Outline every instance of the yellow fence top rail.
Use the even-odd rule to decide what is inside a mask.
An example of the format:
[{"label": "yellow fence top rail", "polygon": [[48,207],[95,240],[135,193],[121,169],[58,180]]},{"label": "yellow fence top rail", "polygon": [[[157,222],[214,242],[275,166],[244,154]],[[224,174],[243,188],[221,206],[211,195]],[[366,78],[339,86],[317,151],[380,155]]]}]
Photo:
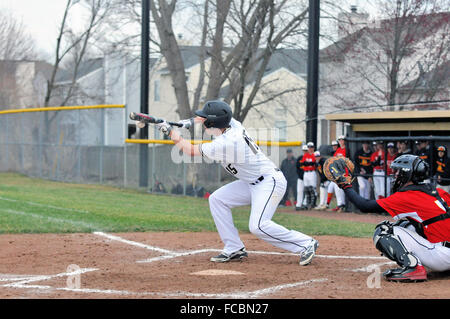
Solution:
[{"label": "yellow fence top rail", "polygon": [[11,109],[0,111],[0,115],[3,114],[26,113],[29,112],[36,112],[57,111],[80,110],[91,109],[95,109],[118,108],[123,108],[126,106],[122,104],[109,104],[107,105],[101,105],[79,106],[67,106],[49,107],[33,108],[15,109]]},{"label": "yellow fence top rail", "polygon": [[[175,143],[171,140],[166,140],[146,139],[126,139],[125,141],[126,143],[139,144],[173,144]],[[259,145],[270,146],[301,146],[303,142],[297,141],[286,142],[266,141],[259,141],[255,142]],[[191,144],[199,144],[212,142],[209,140],[190,140]]]}]

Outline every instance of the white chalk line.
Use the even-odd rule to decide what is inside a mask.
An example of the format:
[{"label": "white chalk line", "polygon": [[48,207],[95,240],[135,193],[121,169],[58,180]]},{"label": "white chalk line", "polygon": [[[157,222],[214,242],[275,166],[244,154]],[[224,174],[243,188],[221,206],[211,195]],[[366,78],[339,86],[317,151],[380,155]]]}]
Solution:
[{"label": "white chalk line", "polygon": [[63,218],[53,217],[39,214],[26,212],[9,209],[4,209],[0,208],[0,211],[11,214],[30,217],[39,219],[43,219],[47,220],[51,222],[59,223],[63,223],[70,224],[74,226],[79,226],[92,229],[97,229],[100,228],[90,223],[88,223],[80,221],[74,221],[69,219]]},{"label": "white chalk line", "polygon": [[171,256],[177,254],[175,252],[160,248],[129,240],[124,239],[118,236],[113,235],[104,233],[105,232],[94,232],[93,234],[107,238],[111,240],[116,241],[130,245],[137,247],[143,248],[148,250],[155,251],[167,254]]},{"label": "white chalk line", "polygon": [[0,275],[0,276],[8,276],[6,277],[0,278],[0,281],[18,281],[18,282],[0,285],[2,286],[0,287],[11,288],[34,289],[52,291],[68,291],[76,293],[96,293],[101,294],[124,295],[149,296],[172,297],[193,297],[216,298],[257,298],[261,296],[273,294],[281,290],[295,287],[308,285],[327,281],[326,278],[313,279],[299,282],[280,285],[252,291],[242,292],[242,291],[227,293],[202,293],[180,292],[173,293],[171,292],[134,292],[123,290],[103,289],[81,288],[58,287],[54,287],[46,285],[30,285],[30,283],[49,280],[54,278],[80,275],[89,272],[96,271],[99,269],[93,268],[84,268],[76,271],[61,273],[53,275]]},{"label": "white chalk line", "polygon": [[62,210],[72,212],[82,213],[85,214],[90,213],[89,211],[81,210],[70,208],[61,207],[50,205],[33,202],[29,201],[25,201],[13,199],[2,197],[0,197],[0,200],[8,201],[12,202],[16,202],[28,204],[34,206],[44,207],[57,210]]},{"label": "white chalk line", "polygon": [[[108,234],[101,232],[94,232],[93,234],[130,245],[146,249],[163,253],[168,255],[159,256],[143,260],[136,261],[139,263],[149,263],[164,260],[185,256],[205,253],[210,252],[221,252],[221,249],[205,249],[195,250],[189,251],[179,252],[163,249],[158,247],[152,246],[129,240],[127,240],[115,235]],[[385,260],[385,257],[377,256],[356,256],[334,255],[316,255],[315,258],[342,259],[362,259]],[[257,251],[248,251],[249,254],[277,255],[287,255],[298,256],[298,254],[292,253],[277,252]]]}]

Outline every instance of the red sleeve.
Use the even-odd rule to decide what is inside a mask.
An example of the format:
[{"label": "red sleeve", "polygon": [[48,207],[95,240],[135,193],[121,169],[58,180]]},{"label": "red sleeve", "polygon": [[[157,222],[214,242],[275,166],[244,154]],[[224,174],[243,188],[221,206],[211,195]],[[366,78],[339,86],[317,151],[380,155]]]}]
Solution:
[{"label": "red sleeve", "polygon": [[377,203],[384,209],[393,217],[399,214],[406,212],[410,210],[414,211],[414,206],[411,201],[406,194],[406,192],[397,192],[389,196],[382,199],[377,200]]},{"label": "red sleeve", "polygon": [[450,206],[450,194],[444,190],[440,188],[437,188],[437,189],[439,193],[439,194],[444,201]]}]

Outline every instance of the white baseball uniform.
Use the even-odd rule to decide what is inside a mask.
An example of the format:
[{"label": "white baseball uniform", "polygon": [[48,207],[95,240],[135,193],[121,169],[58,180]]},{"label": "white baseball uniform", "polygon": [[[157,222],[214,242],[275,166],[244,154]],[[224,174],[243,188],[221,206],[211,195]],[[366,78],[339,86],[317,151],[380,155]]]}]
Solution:
[{"label": "white baseball uniform", "polygon": [[210,209],[218,232],[224,244],[223,253],[230,254],[244,247],[233,221],[231,209],[238,206],[251,205],[249,228],[250,232],[266,242],[294,253],[302,253],[311,244],[312,238],[295,230],[289,230],[271,220],[286,190],[287,181],[282,173],[271,160],[267,158],[249,136],[240,122],[232,119],[230,123],[231,127],[227,129],[210,143],[201,144],[200,150],[204,157],[218,162],[231,174],[235,176],[238,180],[223,186],[211,194],[209,198]]}]

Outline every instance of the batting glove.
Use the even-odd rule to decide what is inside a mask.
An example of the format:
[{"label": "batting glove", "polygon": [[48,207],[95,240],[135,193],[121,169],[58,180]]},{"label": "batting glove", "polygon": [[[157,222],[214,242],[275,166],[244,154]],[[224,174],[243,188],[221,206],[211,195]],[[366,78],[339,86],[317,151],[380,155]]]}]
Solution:
[{"label": "batting glove", "polygon": [[141,129],[145,127],[146,123],[141,121],[137,121],[139,122],[136,122],[136,126]]},{"label": "batting glove", "polygon": [[157,124],[158,129],[164,134],[168,136],[169,136],[172,129],[172,127],[166,121],[160,122],[162,123]]},{"label": "batting glove", "polygon": [[194,118],[190,118],[192,119],[180,120],[178,123],[183,125],[182,128],[189,129],[194,125]]}]

